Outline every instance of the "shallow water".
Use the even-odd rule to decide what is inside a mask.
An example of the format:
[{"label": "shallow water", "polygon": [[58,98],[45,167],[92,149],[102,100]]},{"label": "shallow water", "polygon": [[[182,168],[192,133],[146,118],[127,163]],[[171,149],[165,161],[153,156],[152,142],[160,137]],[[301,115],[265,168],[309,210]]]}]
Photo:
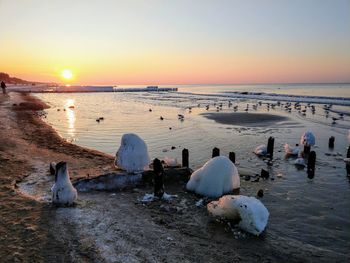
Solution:
[{"label": "shallow water", "polygon": [[[174,157],[181,161],[181,152],[184,147],[190,150],[190,167],[197,168],[211,157],[211,148],[219,147],[223,156],[233,150],[236,154],[236,159],[239,163],[238,167],[250,170],[252,174],[260,173],[261,168],[268,169],[274,179],[257,182],[246,181],[242,178],[241,194],[254,195],[260,189],[264,189],[265,195],[262,200],[270,212],[270,219],[267,231],[267,241],[270,236],[279,236],[286,243],[296,241],[323,249],[345,254],[350,244],[350,187],[343,160],[349,143],[347,137],[350,126],[350,117],[346,115],[332,124],[332,117],[339,118],[338,111],[345,112],[350,110],[345,106],[333,106],[327,119],[323,105],[315,104],[316,110],[314,115],[308,107],[305,116],[293,109],[291,114],[284,110],[283,106],[268,110],[264,102],[256,111],[251,108],[255,100],[225,98],[213,96],[187,95],[172,93],[92,93],[88,94],[38,94],[37,96],[50,104],[51,108],[47,110],[47,120],[64,138],[82,146],[96,149],[114,155],[118,148],[123,133],[131,132],[139,134],[147,143],[151,158]],[[249,112],[273,114],[288,117],[287,121],[273,123],[267,126],[258,124],[246,126],[238,126],[221,124],[204,117],[202,113],[215,113],[219,103],[224,103],[221,112],[234,112],[228,105],[229,100],[238,107],[238,112],[243,112],[249,103]],[[317,152],[316,176],[309,180],[305,170],[299,170],[292,164],[293,160],[284,160],[283,143],[295,144],[299,142],[301,134],[306,130],[312,130],[316,136],[316,146],[313,150]],[[265,144],[269,136],[275,137],[274,165],[269,168],[264,161],[256,157],[252,152],[257,145]],[[335,137],[335,147],[332,151],[328,149],[328,139],[331,135]],[[185,115],[184,121],[178,120],[178,114]],[[95,120],[100,117],[105,117],[100,123]],[[208,111],[204,108],[207,104],[211,106]],[[161,115],[165,120],[160,120]],[[191,113],[188,107],[192,107]]]}]

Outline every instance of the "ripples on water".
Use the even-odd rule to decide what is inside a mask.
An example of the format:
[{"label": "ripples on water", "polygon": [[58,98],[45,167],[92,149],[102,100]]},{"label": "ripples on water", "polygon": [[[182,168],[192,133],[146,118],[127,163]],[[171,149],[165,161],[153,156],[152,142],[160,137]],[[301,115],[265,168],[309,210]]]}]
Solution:
[{"label": "ripples on water", "polygon": [[[93,148],[114,155],[119,146],[122,134],[130,132],[137,133],[147,142],[151,158],[174,157],[181,161],[181,152],[184,147],[189,149],[191,168],[197,168],[210,158],[212,147],[219,147],[223,156],[234,150],[240,166],[250,169],[254,173],[260,173],[261,168],[269,169],[276,179],[257,183],[242,181],[242,194],[255,195],[259,188],[266,190],[263,201],[270,211],[271,215],[267,236],[272,240],[283,237],[288,243],[296,240],[341,253],[346,253],[349,246],[350,224],[350,193],[349,182],[346,176],[345,165],[342,159],[346,153],[346,148],[349,144],[347,136],[350,125],[350,116],[346,115],[333,126],[331,117],[339,117],[338,112],[349,112],[349,106],[334,106],[327,119],[322,105],[315,103],[316,111],[313,115],[308,107],[305,117],[293,109],[292,113],[286,112],[283,107],[267,110],[266,103],[259,107],[257,112],[271,113],[290,117],[289,121],[267,127],[245,127],[219,124],[199,114],[206,112],[205,105],[210,104],[209,112],[217,112],[214,103],[223,103],[223,112],[234,112],[228,105],[228,101],[239,106],[238,111],[242,111],[250,103],[250,111],[253,111],[251,105],[257,101],[190,94],[165,93],[81,93],[79,94],[41,94],[37,95],[52,106],[48,111],[47,120],[64,138],[82,146]],[[317,156],[316,176],[312,181],[307,178],[305,170],[297,170],[290,160],[284,160],[283,143],[293,144],[298,143],[301,135],[306,129],[315,132],[317,145],[315,149]],[[275,136],[275,162],[271,168],[267,168],[266,164],[251,153],[258,144],[266,143],[269,136]],[[331,151],[327,148],[329,136],[335,136],[335,149]],[[185,115],[185,121],[178,120],[177,114]],[[100,117],[105,117],[100,123],[95,120]],[[283,174],[282,178],[275,177],[279,173]],[[339,156],[326,156],[330,153]],[[187,107],[192,107],[191,113]],[[171,150],[172,145],[177,149]],[[165,120],[160,120],[161,115]]]}]

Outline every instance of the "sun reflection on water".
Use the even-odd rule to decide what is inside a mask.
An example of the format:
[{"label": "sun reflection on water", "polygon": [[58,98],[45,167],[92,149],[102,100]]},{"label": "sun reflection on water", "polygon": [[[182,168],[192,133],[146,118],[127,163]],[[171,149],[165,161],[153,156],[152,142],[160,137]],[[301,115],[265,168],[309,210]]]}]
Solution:
[{"label": "sun reflection on water", "polygon": [[75,136],[75,132],[76,132],[75,128],[75,124],[76,120],[74,109],[75,105],[74,106],[75,100],[73,99],[67,99],[65,103],[66,111],[67,125],[68,123],[67,129],[67,133],[74,141]]}]

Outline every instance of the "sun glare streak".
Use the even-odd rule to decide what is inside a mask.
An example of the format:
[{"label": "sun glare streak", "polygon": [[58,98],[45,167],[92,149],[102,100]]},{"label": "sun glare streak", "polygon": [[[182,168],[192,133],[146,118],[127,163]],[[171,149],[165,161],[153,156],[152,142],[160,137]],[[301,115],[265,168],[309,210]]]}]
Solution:
[{"label": "sun glare streak", "polygon": [[76,119],[74,110],[74,106],[75,100],[73,99],[67,99],[65,104],[66,110],[66,115],[68,127],[67,129],[67,133],[74,141],[75,137],[75,123]]}]

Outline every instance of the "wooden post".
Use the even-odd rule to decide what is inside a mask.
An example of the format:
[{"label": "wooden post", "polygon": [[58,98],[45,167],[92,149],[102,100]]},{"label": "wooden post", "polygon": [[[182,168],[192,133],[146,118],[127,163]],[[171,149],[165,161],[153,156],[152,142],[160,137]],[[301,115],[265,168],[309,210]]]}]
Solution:
[{"label": "wooden post", "polygon": [[307,155],[310,153],[310,149],[311,147],[309,145],[305,144],[304,147],[304,154]]},{"label": "wooden post", "polygon": [[[350,177],[350,164],[347,164],[346,167],[348,177],[349,175]],[[347,158],[350,158],[350,147],[349,145],[347,152]]]},{"label": "wooden post", "polygon": [[267,154],[271,160],[272,159],[273,159],[274,143],[274,137],[269,137],[267,147]]},{"label": "wooden post", "polygon": [[160,160],[156,158],[153,162],[153,169],[155,174],[154,179],[154,196],[159,197],[157,198],[162,198],[164,193],[164,170],[162,164]]},{"label": "wooden post", "polygon": [[332,149],[334,148],[335,137],[333,136],[332,135],[329,139],[329,142],[328,147]]},{"label": "wooden post", "polygon": [[220,156],[220,149],[216,147],[214,149],[213,147],[212,154],[212,158],[219,156]]},{"label": "wooden post", "polygon": [[189,167],[189,153],[188,149],[184,148],[182,151],[182,167]]},{"label": "wooden post", "polygon": [[316,155],[315,151],[311,151],[308,157],[307,172],[309,178],[312,179],[314,177],[315,173],[316,156]]},{"label": "wooden post", "polygon": [[229,154],[229,158],[232,162],[233,163],[235,164],[235,152],[230,152]]}]

